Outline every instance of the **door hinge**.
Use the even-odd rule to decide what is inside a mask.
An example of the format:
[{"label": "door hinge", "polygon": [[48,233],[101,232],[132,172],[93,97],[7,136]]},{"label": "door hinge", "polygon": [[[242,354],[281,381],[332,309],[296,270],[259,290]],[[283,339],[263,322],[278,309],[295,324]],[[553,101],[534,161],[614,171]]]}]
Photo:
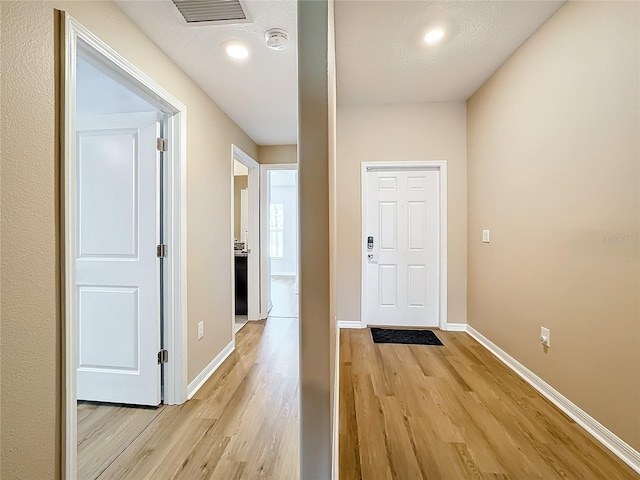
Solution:
[{"label": "door hinge", "polygon": [[167,151],[167,144],[166,139],[162,138],[157,138],[157,150],[161,152]]},{"label": "door hinge", "polygon": [[163,349],[158,352],[158,364],[167,363],[169,359],[169,355],[167,350]]},{"label": "door hinge", "polygon": [[157,245],[157,250],[156,250],[158,259],[159,258],[162,258],[167,257],[168,253],[168,248],[166,244],[159,244],[161,245]]}]

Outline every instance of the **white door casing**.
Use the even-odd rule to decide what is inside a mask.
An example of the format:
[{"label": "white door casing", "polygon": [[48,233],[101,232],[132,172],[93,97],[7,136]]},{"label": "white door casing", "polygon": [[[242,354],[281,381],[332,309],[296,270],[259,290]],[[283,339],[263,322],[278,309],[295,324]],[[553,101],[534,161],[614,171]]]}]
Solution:
[{"label": "white door casing", "polygon": [[[370,325],[427,327],[442,326],[446,321],[446,310],[442,311],[442,233],[443,224],[441,216],[442,206],[441,190],[443,173],[440,165],[423,164],[400,166],[370,164],[363,165],[363,248],[363,326]],[[368,239],[373,236],[373,248],[368,249]]]},{"label": "white door casing", "polygon": [[241,189],[240,194],[240,213],[241,211],[240,220],[241,225],[240,228],[240,241],[246,243],[249,229],[248,222],[249,211],[248,198],[248,189]]},{"label": "white door casing", "polygon": [[64,167],[60,172],[63,199],[61,213],[64,220],[64,280],[63,284],[64,310],[64,388],[61,399],[64,411],[63,449],[65,453],[62,468],[66,479],[73,480],[77,478],[77,360],[76,237],[76,139],[76,57],[81,53],[90,56],[108,73],[125,82],[132,90],[145,97],[160,110],[167,114],[164,135],[168,146],[163,155],[166,159],[166,193],[165,197],[166,215],[165,241],[169,246],[169,255],[164,260],[164,344],[169,353],[169,362],[164,364],[163,383],[163,402],[170,405],[183,403],[187,398],[187,286],[186,159],[187,109],[185,105],[84,27],[66,12],[62,12],[62,27],[64,43],[62,54],[64,101],[63,141],[61,152],[64,159]]},{"label": "white door casing", "polygon": [[156,255],[156,246],[159,242],[159,153],[156,148],[156,140],[160,135],[159,114],[155,112],[126,114],[77,117],[76,284],[77,332],[77,399],[84,400],[158,406],[161,400],[160,371],[157,356],[160,346],[160,260]]}]

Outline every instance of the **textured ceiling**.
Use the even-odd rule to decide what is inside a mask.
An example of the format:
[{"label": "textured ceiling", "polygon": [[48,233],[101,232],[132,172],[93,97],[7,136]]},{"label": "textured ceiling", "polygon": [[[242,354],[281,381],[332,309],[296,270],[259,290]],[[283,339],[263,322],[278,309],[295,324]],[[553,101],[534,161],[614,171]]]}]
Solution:
[{"label": "textured ceiling", "polygon": [[[562,5],[564,1],[433,1],[335,0],[338,101],[339,105],[360,104],[464,101],[534,32]],[[134,1],[115,0],[119,7],[231,117],[258,145],[297,144],[297,69],[296,0],[246,0],[251,23],[194,27],[186,25],[171,0]],[[289,46],[283,51],[274,51],[265,47],[264,32],[273,27],[283,28],[289,32]],[[250,46],[251,55],[247,62],[236,62],[227,57],[221,45],[228,40],[239,40]],[[440,44],[428,48],[422,41],[423,34],[432,26],[445,27],[446,35]]]},{"label": "textured ceiling", "polygon": [[[384,103],[436,102],[465,100],[528,38],[565,2],[561,1],[367,1],[337,0],[335,11],[338,103],[342,105],[358,105]],[[428,47],[422,40],[425,33],[432,27],[443,27],[446,35],[440,44]]]},{"label": "textured ceiling", "polygon": [[[252,23],[228,25],[187,26],[171,0],[134,1],[116,0],[116,4],[178,65],[259,145],[297,143],[297,24],[295,0],[249,0],[245,2]],[[277,51],[266,48],[264,37],[265,30],[276,27],[285,29],[289,35],[289,44],[285,50]],[[248,45],[251,51],[249,60],[240,62],[230,59],[223,50],[223,43],[232,40],[240,41]]]}]

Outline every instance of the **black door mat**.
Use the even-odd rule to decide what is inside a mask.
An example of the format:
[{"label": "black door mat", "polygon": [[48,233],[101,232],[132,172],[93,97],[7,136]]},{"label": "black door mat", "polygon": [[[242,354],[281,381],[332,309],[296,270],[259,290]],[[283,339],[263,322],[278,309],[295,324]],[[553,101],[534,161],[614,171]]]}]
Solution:
[{"label": "black door mat", "polygon": [[432,330],[417,330],[395,329],[371,328],[371,332],[374,343],[412,344],[439,346],[443,346],[443,344]]}]

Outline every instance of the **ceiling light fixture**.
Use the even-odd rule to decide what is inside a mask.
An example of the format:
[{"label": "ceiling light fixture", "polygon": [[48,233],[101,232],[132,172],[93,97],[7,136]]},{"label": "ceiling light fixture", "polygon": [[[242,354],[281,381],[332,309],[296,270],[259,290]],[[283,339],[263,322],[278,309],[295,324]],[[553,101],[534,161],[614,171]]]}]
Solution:
[{"label": "ceiling light fixture", "polygon": [[273,28],[265,31],[265,39],[267,47],[274,50],[283,50],[286,46],[288,42],[288,33],[283,29],[277,28]]},{"label": "ceiling light fixture", "polygon": [[225,45],[225,50],[228,55],[232,58],[238,60],[246,59],[249,55],[249,51],[247,47],[237,42],[227,42]]},{"label": "ceiling light fixture", "polygon": [[440,42],[444,36],[444,32],[443,30],[438,28],[439,29],[434,29],[429,31],[424,37],[425,44],[426,43],[430,45],[434,45]]}]

